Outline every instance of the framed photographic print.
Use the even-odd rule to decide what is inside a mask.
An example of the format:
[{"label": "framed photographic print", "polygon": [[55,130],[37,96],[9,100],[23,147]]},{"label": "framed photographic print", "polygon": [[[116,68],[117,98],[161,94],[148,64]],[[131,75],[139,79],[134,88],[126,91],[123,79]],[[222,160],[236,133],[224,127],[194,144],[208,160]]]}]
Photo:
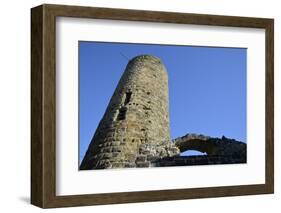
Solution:
[{"label": "framed photographic print", "polygon": [[274,193],[274,154],[273,140],[274,125],[273,74],[274,50],[273,35],[274,23],[272,19],[194,14],[56,5],[45,4],[31,9],[31,114],[31,203],[42,208],[154,201]]}]

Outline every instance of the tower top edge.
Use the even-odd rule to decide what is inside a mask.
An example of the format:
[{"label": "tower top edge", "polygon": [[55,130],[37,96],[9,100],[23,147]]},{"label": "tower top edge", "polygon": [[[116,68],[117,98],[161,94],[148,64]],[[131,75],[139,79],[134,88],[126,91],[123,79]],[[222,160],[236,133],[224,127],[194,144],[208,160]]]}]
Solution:
[{"label": "tower top edge", "polygon": [[133,64],[146,63],[153,64],[157,66],[159,66],[162,68],[159,70],[165,71],[163,72],[167,75],[168,73],[166,69],[164,64],[160,58],[153,55],[145,54],[141,55],[139,55],[134,57],[129,61],[128,65]]},{"label": "tower top edge", "polygon": [[134,57],[130,60],[130,62],[138,60],[143,61],[147,60],[151,60],[162,64],[162,62],[160,58],[153,55],[147,54],[141,54],[143,55],[139,55]]}]

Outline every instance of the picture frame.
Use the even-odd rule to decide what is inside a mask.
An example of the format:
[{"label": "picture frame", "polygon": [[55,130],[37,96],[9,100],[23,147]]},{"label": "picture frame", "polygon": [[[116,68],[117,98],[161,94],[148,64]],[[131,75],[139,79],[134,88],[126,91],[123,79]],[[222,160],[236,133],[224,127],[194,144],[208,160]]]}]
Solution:
[{"label": "picture frame", "polygon": [[[31,9],[31,203],[42,208],[50,208],[76,206],[142,202],[188,199],[261,194],[274,193],[274,19],[196,14],[150,11],[118,9],[45,4]],[[109,20],[152,23],[165,23],[187,25],[209,26],[264,29],[265,33],[265,140],[265,183],[261,184],[252,184],[225,186],[186,188],[120,192],[66,195],[56,195],[56,161],[57,157],[56,148],[56,137],[57,131],[56,124],[56,120],[58,116],[56,109],[56,65],[58,62],[56,56],[56,19],[59,17],[66,17],[88,19]]]}]

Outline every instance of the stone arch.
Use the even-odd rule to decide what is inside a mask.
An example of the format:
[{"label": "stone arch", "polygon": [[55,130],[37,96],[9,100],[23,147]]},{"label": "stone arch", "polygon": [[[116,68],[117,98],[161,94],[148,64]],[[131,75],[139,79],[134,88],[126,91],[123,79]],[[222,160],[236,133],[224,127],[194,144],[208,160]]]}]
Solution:
[{"label": "stone arch", "polygon": [[185,135],[185,136],[174,139],[173,141],[176,146],[180,151],[181,153],[190,150],[196,150],[202,152],[206,152],[209,156],[213,155],[228,156],[232,156],[236,158],[246,158],[246,144],[242,142],[236,141],[237,140],[227,138],[223,136],[222,138],[213,138],[202,135],[190,134]]},{"label": "stone arch", "polygon": [[190,150],[195,150],[203,153],[207,153],[207,155],[214,155],[218,153],[218,148],[216,144],[212,143],[202,140],[195,139],[193,140],[189,140],[176,142],[176,146],[179,148],[181,153]]}]

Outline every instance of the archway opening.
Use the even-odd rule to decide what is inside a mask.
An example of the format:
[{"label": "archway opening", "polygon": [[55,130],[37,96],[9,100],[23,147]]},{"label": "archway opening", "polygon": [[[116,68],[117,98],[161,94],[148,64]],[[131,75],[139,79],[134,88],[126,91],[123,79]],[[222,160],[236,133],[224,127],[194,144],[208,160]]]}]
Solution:
[{"label": "archway opening", "polygon": [[185,151],[181,153],[180,152],[180,156],[196,156],[207,155],[207,153],[205,152],[201,152],[197,150],[188,150],[186,151]]}]

